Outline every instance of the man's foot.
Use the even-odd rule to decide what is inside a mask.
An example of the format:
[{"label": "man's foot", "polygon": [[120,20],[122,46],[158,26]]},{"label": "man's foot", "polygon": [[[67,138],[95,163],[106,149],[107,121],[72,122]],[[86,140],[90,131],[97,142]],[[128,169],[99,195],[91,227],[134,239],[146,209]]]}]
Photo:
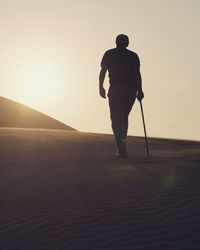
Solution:
[{"label": "man's foot", "polygon": [[117,145],[118,153],[120,158],[128,158],[128,157],[126,149],[126,145],[125,141],[121,141],[123,142],[118,142]]},{"label": "man's foot", "polygon": [[119,158],[123,159],[127,159],[128,157],[128,155],[126,154],[119,154]]}]

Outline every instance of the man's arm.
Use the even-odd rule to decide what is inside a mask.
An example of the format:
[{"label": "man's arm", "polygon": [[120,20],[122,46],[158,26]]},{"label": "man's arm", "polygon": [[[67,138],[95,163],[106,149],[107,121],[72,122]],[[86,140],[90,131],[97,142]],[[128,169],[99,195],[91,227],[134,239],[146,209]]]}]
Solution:
[{"label": "man's arm", "polygon": [[99,93],[102,98],[106,98],[106,92],[103,86],[104,81],[107,69],[103,67],[102,67],[99,74]]},{"label": "man's arm", "polygon": [[138,57],[138,67],[137,82],[137,92],[138,90],[137,94],[137,98],[139,102],[140,101],[144,98],[144,94],[142,88],[142,79],[140,71],[140,62]]}]

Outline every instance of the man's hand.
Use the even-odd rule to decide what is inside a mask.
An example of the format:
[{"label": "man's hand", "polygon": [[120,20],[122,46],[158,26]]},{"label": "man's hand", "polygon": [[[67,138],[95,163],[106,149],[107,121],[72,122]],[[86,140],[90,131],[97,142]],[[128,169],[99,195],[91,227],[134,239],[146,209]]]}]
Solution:
[{"label": "man's hand", "polygon": [[106,97],[106,92],[104,88],[105,87],[100,87],[99,89],[99,93],[101,97],[105,99]]},{"label": "man's hand", "polygon": [[142,90],[140,90],[139,92],[138,90],[137,97],[138,101],[141,102],[144,97],[144,94]]}]

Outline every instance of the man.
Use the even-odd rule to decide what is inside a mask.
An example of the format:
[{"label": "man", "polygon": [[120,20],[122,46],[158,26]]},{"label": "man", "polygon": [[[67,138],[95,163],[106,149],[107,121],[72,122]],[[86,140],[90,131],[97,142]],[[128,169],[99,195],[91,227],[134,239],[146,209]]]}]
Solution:
[{"label": "man", "polygon": [[119,157],[125,158],[127,157],[126,146],[126,140],[128,128],[128,117],[136,98],[140,101],[143,99],[144,95],[142,88],[142,81],[140,71],[140,63],[139,58],[137,54],[127,49],[129,42],[129,37],[123,34],[119,34],[116,39],[116,48],[106,51],[102,59],[101,64],[101,70],[99,76],[99,93],[102,98],[106,98],[106,92],[103,86],[104,81],[107,70],[109,74],[110,86],[108,93],[110,112],[112,127],[119,155]]}]

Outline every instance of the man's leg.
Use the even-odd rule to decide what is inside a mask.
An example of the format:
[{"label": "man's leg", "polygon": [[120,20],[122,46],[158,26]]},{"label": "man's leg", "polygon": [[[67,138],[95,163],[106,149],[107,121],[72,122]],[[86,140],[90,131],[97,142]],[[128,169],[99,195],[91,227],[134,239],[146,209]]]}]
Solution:
[{"label": "man's leg", "polygon": [[126,98],[124,100],[124,136],[125,140],[126,140],[128,129],[128,118],[134,104],[136,98],[136,94],[134,93],[130,95],[130,94],[129,92],[126,96]]},{"label": "man's leg", "polygon": [[124,157],[126,157],[126,150],[124,134],[125,134],[125,127],[124,114],[123,99],[121,98],[120,97],[119,93],[112,93],[109,97],[110,117],[111,116],[112,127],[116,143],[119,155],[119,156]]}]

